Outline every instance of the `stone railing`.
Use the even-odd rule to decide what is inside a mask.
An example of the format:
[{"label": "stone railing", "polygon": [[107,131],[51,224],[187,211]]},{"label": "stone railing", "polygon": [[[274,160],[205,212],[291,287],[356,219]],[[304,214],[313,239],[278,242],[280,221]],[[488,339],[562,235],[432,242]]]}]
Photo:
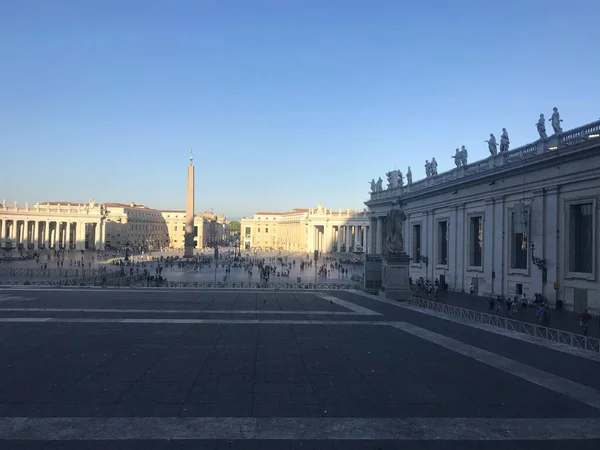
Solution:
[{"label": "stone railing", "polygon": [[463,177],[472,176],[510,164],[514,163],[561,148],[572,146],[591,139],[600,138],[600,120],[557,135],[551,136],[546,139],[537,141],[509,151],[498,154],[462,167],[458,167],[431,177],[419,180],[411,184],[391,189],[370,193],[370,200],[375,200],[399,196],[435,186],[442,185]]}]

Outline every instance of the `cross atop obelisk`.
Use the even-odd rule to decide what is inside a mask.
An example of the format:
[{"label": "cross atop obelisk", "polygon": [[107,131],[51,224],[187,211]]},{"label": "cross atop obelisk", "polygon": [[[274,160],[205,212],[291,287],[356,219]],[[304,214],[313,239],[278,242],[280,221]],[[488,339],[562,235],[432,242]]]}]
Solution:
[{"label": "cross atop obelisk", "polygon": [[187,192],[186,197],[186,215],[185,230],[184,253],[184,258],[193,257],[195,245],[194,242],[195,235],[194,230],[194,191],[195,179],[192,150],[190,148],[190,162],[188,166]]}]

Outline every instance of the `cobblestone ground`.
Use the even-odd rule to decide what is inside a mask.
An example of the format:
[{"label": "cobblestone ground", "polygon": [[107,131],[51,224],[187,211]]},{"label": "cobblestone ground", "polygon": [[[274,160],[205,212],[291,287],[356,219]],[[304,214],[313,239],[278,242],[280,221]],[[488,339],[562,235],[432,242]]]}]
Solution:
[{"label": "cobblestone ground", "polygon": [[569,353],[541,342],[527,342],[428,315],[401,304],[349,291],[312,292],[129,290],[96,291],[84,290],[5,289],[0,306],[0,449],[407,449],[597,449],[600,444],[600,358],[586,353]]}]

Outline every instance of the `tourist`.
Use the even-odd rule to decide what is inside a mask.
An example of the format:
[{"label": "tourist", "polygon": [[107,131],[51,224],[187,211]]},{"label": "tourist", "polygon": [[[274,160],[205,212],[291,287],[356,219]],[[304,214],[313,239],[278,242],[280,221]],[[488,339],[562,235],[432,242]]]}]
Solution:
[{"label": "tourist", "polygon": [[581,313],[580,320],[580,328],[582,328],[584,337],[588,332],[589,322],[591,318],[591,314],[589,313],[587,309],[586,308],[582,314]]}]

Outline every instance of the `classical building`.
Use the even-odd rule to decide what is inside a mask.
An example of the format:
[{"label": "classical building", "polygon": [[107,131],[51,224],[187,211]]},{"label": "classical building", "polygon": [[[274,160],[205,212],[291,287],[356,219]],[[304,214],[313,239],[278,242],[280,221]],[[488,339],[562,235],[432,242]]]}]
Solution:
[{"label": "classical building", "polygon": [[343,252],[369,252],[372,248],[368,245],[370,232],[369,221],[366,211],[339,210],[335,212],[319,205],[316,209],[297,208],[287,212],[258,212],[251,218],[245,218],[241,219],[242,246],[246,249],[273,249],[303,252],[310,252],[317,250],[324,253]]},{"label": "classical building", "polygon": [[413,280],[420,278],[446,282],[451,290],[468,291],[471,284],[480,295],[513,295],[543,293],[551,302],[562,301],[569,308],[580,311],[586,308],[600,309],[600,289],[598,269],[600,263],[598,206],[600,194],[600,121],[565,132],[561,132],[516,149],[499,153],[481,161],[463,165],[445,173],[434,174],[422,180],[385,190],[375,187],[366,205],[371,209],[370,222],[373,232],[371,243],[380,254],[384,251],[386,216],[394,199],[398,201],[407,217],[404,223],[404,248],[411,258],[410,273]]},{"label": "classical building", "polygon": [[161,211],[149,208],[143,205],[132,203],[127,204],[115,203],[105,203],[106,217],[106,228],[105,244],[107,249],[119,249],[128,248],[135,251],[151,251],[169,247],[169,229]]},{"label": "classical building", "polygon": [[[133,203],[112,203],[98,204],[92,200],[86,204],[63,202],[48,202],[36,204],[32,207],[15,204],[8,206],[5,201],[0,208],[0,248],[26,250],[58,249],[79,250],[129,249],[135,251],[150,251],[168,248],[184,249],[186,210],[158,210]],[[194,216],[194,223],[196,248],[200,249],[207,246],[226,243],[229,235],[229,223],[225,216],[207,212]]]},{"label": "classical building", "polygon": [[16,201],[12,206],[7,206],[5,200],[0,208],[0,248],[7,250],[13,249],[26,250],[59,249],[81,250],[86,249],[104,249],[106,209],[91,199],[88,204],[73,204],[65,202],[54,202],[38,203],[31,207],[27,203],[23,206],[19,206]]}]

